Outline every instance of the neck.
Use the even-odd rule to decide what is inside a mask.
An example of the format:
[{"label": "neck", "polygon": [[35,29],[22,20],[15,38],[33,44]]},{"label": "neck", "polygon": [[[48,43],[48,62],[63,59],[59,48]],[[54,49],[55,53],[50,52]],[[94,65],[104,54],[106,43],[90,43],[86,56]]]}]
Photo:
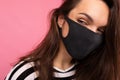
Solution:
[{"label": "neck", "polygon": [[58,67],[56,68],[63,69],[64,70],[68,68],[72,65],[71,61],[72,59],[68,52],[66,50],[62,42],[60,44],[60,49],[57,56],[56,57],[53,62],[53,66]]}]

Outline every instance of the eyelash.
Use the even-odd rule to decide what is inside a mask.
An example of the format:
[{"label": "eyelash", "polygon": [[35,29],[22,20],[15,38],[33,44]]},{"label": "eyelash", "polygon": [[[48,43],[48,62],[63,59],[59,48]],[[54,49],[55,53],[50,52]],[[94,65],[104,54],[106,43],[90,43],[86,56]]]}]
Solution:
[{"label": "eyelash", "polygon": [[[88,26],[89,24],[87,21],[81,18],[77,20],[78,23],[85,26]],[[103,33],[105,31],[105,27],[100,27],[99,29],[98,27],[98,32]]]},{"label": "eyelash", "polygon": [[79,24],[84,25],[88,25],[87,21],[86,21],[82,19],[79,19],[77,20]]},{"label": "eyelash", "polygon": [[104,28],[102,27],[97,29],[99,30],[98,31],[103,33],[105,30],[105,26]]}]

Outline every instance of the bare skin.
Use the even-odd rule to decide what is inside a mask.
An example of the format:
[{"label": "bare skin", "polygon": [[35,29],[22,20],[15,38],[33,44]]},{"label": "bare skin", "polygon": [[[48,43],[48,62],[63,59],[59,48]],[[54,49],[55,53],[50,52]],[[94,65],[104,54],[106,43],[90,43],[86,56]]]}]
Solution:
[{"label": "bare skin", "polygon": [[[107,25],[109,13],[109,9],[107,5],[101,0],[81,0],[76,6],[76,7],[71,10],[68,15],[69,18],[80,24],[85,26],[87,28],[96,33],[100,33],[101,34],[104,30],[105,26]],[[64,43],[63,45],[62,40],[61,42],[60,49],[57,56],[54,60],[53,64],[54,66],[59,68],[60,69],[64,70],[68,68],[74,64],[72,64],[70,63],[72,59],[72,58],[69,54],[65,48]],[[63,15],[60,15],[58,18],[58,24],[60,27],[61,29],[62,27],[62,36],[65,37],[67,36],[69,32],[69,28],[68,24],[65,20]]]}]

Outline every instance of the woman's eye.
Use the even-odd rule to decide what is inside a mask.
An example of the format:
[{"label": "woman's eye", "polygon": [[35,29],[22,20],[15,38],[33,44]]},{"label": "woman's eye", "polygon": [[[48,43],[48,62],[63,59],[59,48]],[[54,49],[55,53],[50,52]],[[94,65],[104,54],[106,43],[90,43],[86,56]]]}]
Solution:
[{"label": "woman's eye", "polygon": [[105,27],[100,27],[102,28],[98,28],[98,31],[102,33],[105,31]]},{"label": "woman's eye", "polygon": [[84,25],[88,25],[88,24],[85,20],[81,19],[77,20],[79,24]]}]

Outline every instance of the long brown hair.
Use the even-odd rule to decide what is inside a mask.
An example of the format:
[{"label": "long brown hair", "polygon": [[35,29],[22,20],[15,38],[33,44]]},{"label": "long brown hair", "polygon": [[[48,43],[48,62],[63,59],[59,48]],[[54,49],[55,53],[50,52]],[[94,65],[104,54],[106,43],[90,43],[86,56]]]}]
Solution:
[{"label": "long brown hair", "polygon": [[[120,20],[119,1],[115,0],[102,0],[108,5],[110,9],[110,13],[109,17],[108,26],[105,31],[105,36],[104,45],[102,45],[97,49],[94,51],[87,57],[83,60],[80,61],[76,68],[77,71],[76,72],[75,77],[76,75],[76,80],[117,80],[118,78],[118,57],[120,46]],[[51,17],[50,24],[50,28],[46,36],[42,42],[28,55],[24,57],[21,58],[21,60],[25,60],[25,59],[30,62],[31,61],[35,63],[35,71],[36,69],[39,73],[38,74],[40,80],[53,80],[53,61],[57,54],[59,50],[60,42],[61,39],[59,33],[57,25],[57,19],[59,15],[66,15],[82,0],[64,0],[61,6],[51,11],[50,15]]]}]

